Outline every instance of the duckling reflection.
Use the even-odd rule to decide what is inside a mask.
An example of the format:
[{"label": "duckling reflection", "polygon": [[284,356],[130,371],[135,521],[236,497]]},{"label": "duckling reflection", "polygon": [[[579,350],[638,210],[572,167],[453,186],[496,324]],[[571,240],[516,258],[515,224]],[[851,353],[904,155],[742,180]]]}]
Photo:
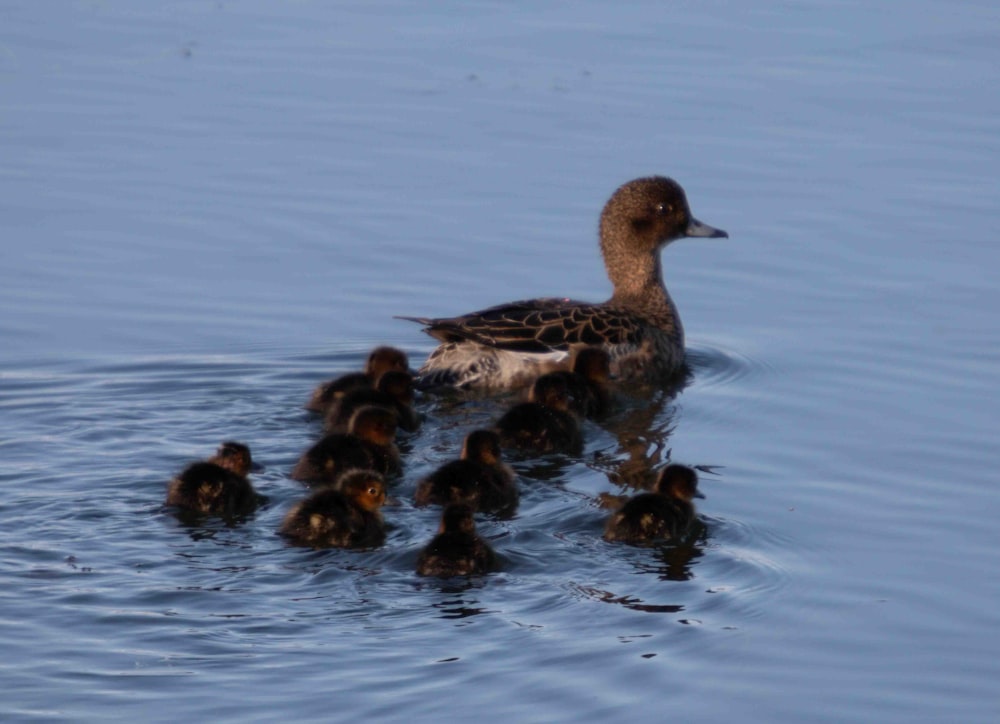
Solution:
[{"label": "duckling reflection", "polygon": [[394,442],[397,416],[394,412],[378,406],[364,406],[355,411],[349,423],[347,433],[332,433],[325,436],[308,449],[302,456],[291,473],[291,478],[316,485],[331,485],[343,471],[354,468],[371,469],[383,474],[398,472],[400,465],[399,453]]},{"label": "duckling reflection", "polygon": [[697,473],[689,467],[672,463],[661,471],[653,491],[639,494],[631,498],[608,519],[603,537],[609,541],[619,541],[632,544],[650,543],[659,540],[682,539],[689,533],[695,521],[695,510],[691,500],[696,497],[704,498],[697,488]]},{"label": "duckling reflection", "polygon": [[378,346],[370,352],[363,372],[348,373],[319,385],[315,390],[305,408],[312,411],[324,413],[348,391],[357,388],[373,388],[377,380],[386,372],[393,370],[409,372],[408,356],[402,351],[392,346]]},{"label": "duckling reflection", "polygon": [[341,476],[334,487],[324,487],[294,506],[287,514],[280,528],[280,533],[295,545],[317,548],[338,547],[365,548],[380,546],[386,538],[385,528],[380,509],[386,500],[385,483],[381,475],[371,470],[351,470]]},{"label": "duckling reflection", "polygon": [[547,374],[539,377],[532,386],[528,402],[517,404],[505,413],[495,425],[505,446],[538,453],[556,452],[579,453],[582,447],[582,437],[578,423],[569,409],[569,389],[565,379],[557,374]]},{"label": "duckling reflection", "polygon": [[327,432],[341,432],[345,430],[353,413],[361,406],[376,405],[392,410],[397,414],[398,426],[408,432],[414,432],[419,426],[419,419],[413,408],[414,396],[413,376],[409,372],[391,370],[383,374],[377,381],[374,388],[357,388],[347,391],[340,399],[331,405],[325,416],[324,426]]},{"label": "duckling reflection", "polygon": [[207,460],[191,464],[169,483],[166,498],[166,504],[198,513],[228,516],[244,515],[253,511],[259,503],[259,498],[247,477],[253,465],[249,447],[241,443],[228,441],[221,444],[216,454]]},{"label": "duckling reflection", "polygon": [[476,532],[472,508],[465,504],[452,503],[448,505],[443,511],[439,532],[421,552],[417,562],[417,574],[423,576],[452,577],[486,573],[497,569],[497,560],[493,549]]},{"label": "duckling reflection", "polygon": [[519,494],[512,469],[501,461],[500,436],[493,430],[474,430],[467,435],[464,441],[460,459],[446,463],[420,482],[415,493],[415,505],[420,506],[435,504],[466,503],[476,510],[487,512],[499,511],[512,513],[517,506]]}]

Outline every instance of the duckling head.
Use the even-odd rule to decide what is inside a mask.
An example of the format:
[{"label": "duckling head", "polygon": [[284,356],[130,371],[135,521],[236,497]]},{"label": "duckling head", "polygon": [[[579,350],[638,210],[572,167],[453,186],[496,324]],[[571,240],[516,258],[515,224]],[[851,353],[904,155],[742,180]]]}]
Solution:
[{"label": "duckling head", "polygon": [[254,465],[249,447],[241,442],[227,441],[222,443],[210,461],[242,477],[248,475]]},{"label": "duckling head", "polygon": [[376,389],[380,391],[388,394],[398,401],[407,405],[412,405],[414,400],[414,379],[412,374],[408,371],[390,370],[383,373],[378,379],[376,383]]},{"label": "duckling head", "polygon": [[346,472],[338,478],[335,487],[362,509],[374,513],[385,503],[386,497],[385,481],[381,475],[375,471],[354,469]]},{"label": "duckling head", "polygon": [[705,498],[704,494],[697,489],[698,477],[696,471],[690,467],[678,464],[671,464],[664,468],[659,475],[654,487],[656,492],[689,502],[694,498]]},{"label": "duckling head", "polygon": [[394,370],[405,372],[409,372],[409,364],[407,354],[395,347],[387,346],[379,346],[371,351],[366,362],[365,372],[372,380],[376,380],[387,371]]},{"label": "duckling head", "polygon": [[461,459],[478,461],[486,465],[494,466],[500,462],[501,454],[500,436],[493,430],[480,429],[470,432],[465,438],[461,455]]},{"label": "duckling head", "polygon": [[547,374],[539,377],[532,386],[529,400],[553,409],[565,411],[569,411],[570,396],[568,387],[564,379],[559,376]]},{"label": "duckling head", "polygon": [[463,503],[452,503],[445,507],[443,512],[439,529],[439,533],[460,533],[475,534],[475,526],[472,507]]},{"label": "duckling head", "polygon": [[588,380],[599,383],[607,383],[611,376],[610,365],[610,356],[604,349],[594,346],[581,348],[577,353],[573,365],[573,371]]},{"label": "duckling head", "polygon": [[393,442],[396,432],[398,421],[396,413],[392,410],[376,405],[366,405],[357,409],[352,415],[348,424],[348,432],[362,439],[383,447],[389,446]]}]

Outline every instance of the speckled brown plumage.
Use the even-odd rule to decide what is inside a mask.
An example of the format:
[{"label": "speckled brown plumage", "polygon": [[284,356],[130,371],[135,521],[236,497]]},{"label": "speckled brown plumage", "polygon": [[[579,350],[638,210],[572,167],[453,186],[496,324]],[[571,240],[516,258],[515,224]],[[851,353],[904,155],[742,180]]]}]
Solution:
[{"label": "speckled brown plumage", "polygon": [[548,369],[548,365],[563,360],[574,345],[599,345],[609,353],[613,373],[622,378],[648,378],[668,376],[680,371],[684,361],[684,333],[676,308],[663,283],[659,252],[668,243],[682,237],[726,237],[726,233],[697,221],[691,214],[683,189],[675,181],[660,176],[633,180],[617,189],[605,206],[600,219],[600,243],[606,269],[614,288],[611,298],[600,305],[559,298],[532,299],[500,305],[453,318],[402,317],[425,325],[424,331],[442,342],[431,354],[419,373],[421,387],[510,387],[520,385]]}]

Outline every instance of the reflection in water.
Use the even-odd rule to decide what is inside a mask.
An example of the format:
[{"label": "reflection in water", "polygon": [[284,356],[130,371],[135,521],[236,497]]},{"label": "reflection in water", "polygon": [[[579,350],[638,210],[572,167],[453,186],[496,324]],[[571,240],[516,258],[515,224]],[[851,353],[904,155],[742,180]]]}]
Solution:
[{"label": "reflection in water", "polygon": [[654,613],[676,613],[684,610],[684,606],[667,604],[646,604],[640,598],[632,596],[619,596],[611,592],[597,588],[573,584],[574,588],[588,598],[606,603],[616,604],[632,610]]},{"label": "reflection in water", "polygon": [[672,544],[660,545],[655,548],[655,557],[637,559],[634,563],[637,569],[645,573],[655,573],[661,580],[678,581],[686,581],[693,578],[692,567],[697,559],[701,558],[704,554],[703,550],[708,540],[708,531],[704,523],[700,519],[695,521],[691,532],[684,542]]},{"label": "reflection in water", "polygon": [[[608,429],[618,440],[618,446],[611,455],[598,452],[587,465],[593,469],[603,472],[613,484],[632,489],[648,489],[654,481],[657,467],[669,460],[670,454],[667,442],[674,429],[674,416],[677,408],[667,407],[683,386],[651,393],[649,398],[638,405],[630,404],[628,408],[609,421]],[[628,456],[623,461],[622,454]]]},{"label": "reflection in water", "polygon": [[452,600],[440,601],[432,604],[431,608],[438,610],[440,614],[437,618],[448,619],[462,619],[490,612],[487,608],[476,606],[480,601],[473,599],[467,599],[457,598]]}]

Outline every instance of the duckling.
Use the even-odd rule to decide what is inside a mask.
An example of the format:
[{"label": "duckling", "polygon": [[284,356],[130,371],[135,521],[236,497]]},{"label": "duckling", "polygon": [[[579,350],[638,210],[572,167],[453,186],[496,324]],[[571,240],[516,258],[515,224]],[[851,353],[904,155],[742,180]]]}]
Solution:
[{"label": "duckling", "polygon": [[371,470],[350,470],[340,477],[335,487],[327,487],[319,490],[293,507],[284,519],[279,532],[294,544],[316,548],[337,547],[367,548],[380,546],[386,539],[385,527],[380,510],[386,499],[385,482],[381,475]]},{"label": "duckling", "polygon": [[253,465],[251,454],[248,446],[237,442],[228,441],[221,444],[216,454],[207,460],[191,464],[169,483],[165,504],[200,513],[230,516],[249,514],[257,507],[259,499],[247,477]]},{"label": "duckling", "polygon": [[637,544],[658,540],[683,538],[689,531],[695,520],[695,510],[691,499],[705,497],[697,488],[698,477],[695,470],[684,465],[672,464],[662,470],[654,486],[653,492],[640,493],[631,498],[608,519],[603,536],[605,540]]},{"label": "duckling", "polygon": [[569,391],[570,409],[578,415],[594,419],[598,419],[606,415],[610,407],[610,397],[606,386],[611,376],[609,355],[602,347],[590,346],[577,350],[570,371],[560,371],[549,373],[565,378]]},{"label": "duckling", "polygon": [[362,406],[353,413],[346,433],[332,433],[325,436],[309,448],[302,456],[290,474],[291,478],[312,484],[331,485],[340,473],[351,468],[371,469],[383,474],[398,472],[400,465],[399,452],[394,442],[397,420],[396,414],[392,411],[379,406]]},{"label": "duckling", "polygon": [[345,430],[353,412],[362,405],[379,405],[395,411],[398,419],[398,426],[408,432],[414,432],[419,426],[419,421],[413,408],[414,396],[413,375],[406,371],[390,370],[379,376],[374,388],[357,387],[344,393],[339,400],[333,403],[327,411],[325,419],[325,429],[329,432],[341,432]]},{"label": "duckling", "polygon": [[460,459],[447,462],[419,483],[415,495],[415,502],[418,507],[432,504],[465,503],[480,511],[513,511],[517,506],[519,495],[512,470],[501,461],[500,437],[494,430],[474,430],[465,437]]},{"label": "duckling", "polygon": [[569,410],[569,390],[566,380],[558,374],[549,373],[539,377],[532,386],[528,402],[521,403],[508,410],[495,425],[505,446],[533,451],[538,453],[555,452],[578,453],[582,446],[582,438],[578,423]]},{"label": "duckling", "polygon": [[444,509],[438,534],[431,541],[420,553],[417,563],[417,574],[423,576],[451,577],[485,573],[497,569],[497,561],[496,556],[490,545],[476,534],[472,508],[466,504],[452,503]]},{"label": "duckling", "polygon": [[372,388],[383,373],[392,370],[409,372],[409,363],[407,355],[403,351],[391,346],[378,346],[369,353],[364,372],[347,373],[319,385],[314,391],[305,409],[316,412],[324,413],[348,391],[355,388]]}]

